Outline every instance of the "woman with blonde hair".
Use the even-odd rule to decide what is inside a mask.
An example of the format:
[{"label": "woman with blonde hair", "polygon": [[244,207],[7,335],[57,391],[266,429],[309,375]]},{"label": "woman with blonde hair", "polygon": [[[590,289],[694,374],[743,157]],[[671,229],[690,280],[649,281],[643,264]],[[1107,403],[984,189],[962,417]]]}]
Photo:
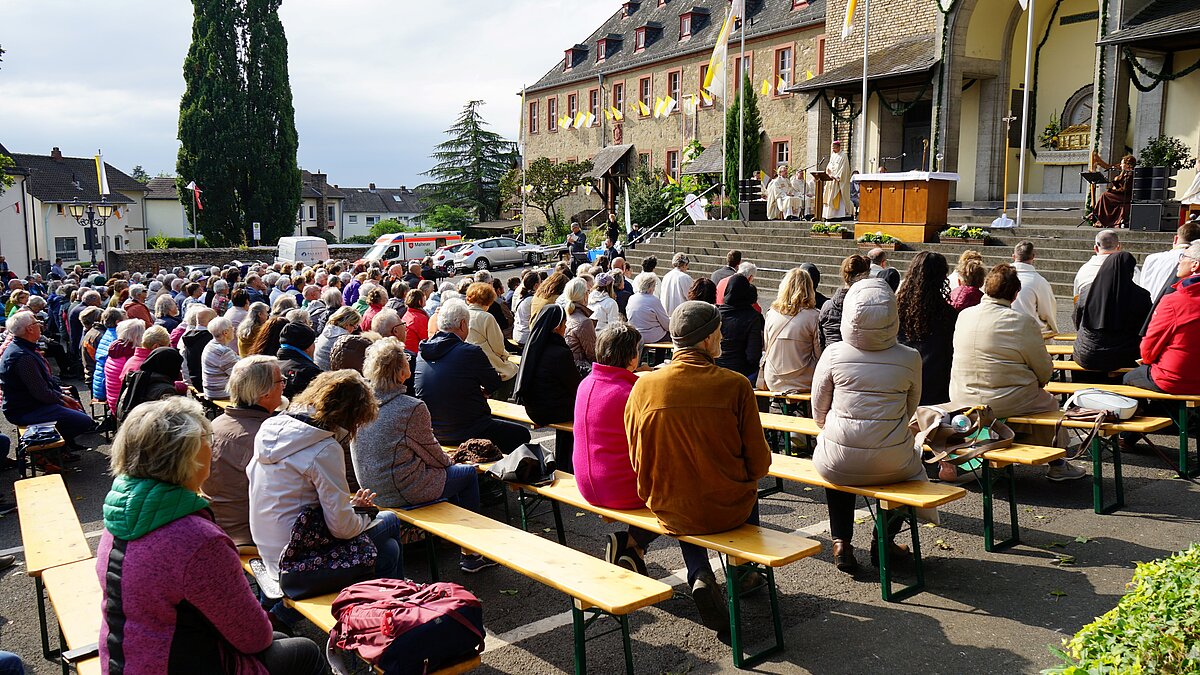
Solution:
[{"label": "woman with blonde hair", "polygon": [[386,306],[388,298],[387,292],[382,286],[374,285],[369,288],[364,294],[367,305],[360,322],[360,326],[361,330],[366,331],[370,330],[371,320]]},{"label": "woman with blonde hair", "polygon": [[169,334],[165,326],[155,325],[146,329],[139,345],[135,348],[134,353],[125,363],[120,374],[122,381],[129,372],[137,370],[150,354],[157,348],[170,346]]},{"label": "woman with blonde hair", "polygon": [[339,308],[331,314],[325,327],[318,336],[315,343],[314,362],[323,369],[329,369],[331,351],[338,338],[351,333],[357,331],[362,319],[361,315],[351,307],[344,306]]},{"label": "woman with blonde hair", "polygon": [[278,296],[271,304],[271,317],[283,317],[290,311],[298,308],[298,304],[292,294],[285,293]]},{"label": "woman with blonde hair", "polygon": [[197,493],[209,475],[211,427],[199,404],[181,396],[145,403],[132,410],[113,440],[110,468],[115,477],[104,508],[104,529],[96,555],[96,573],[103,593],[99,645],[101,662],[114,672],[166,673],[181,667],[179,660],[185,653],[189,672],[222,673],[313,674],[326,672],[322,649],[306,638],[290,638],[273,632],[271,622],[246,580],[234,543],[214,521],[208,502]]},{"label": "woman with blonde hair", "polygon": [[[454,464],[434,436],[430,413],[425,403],[406,394],[406,383],[411,377],[411,368],[403,343],[394,337],[380,340],[368,348],[364,370],[379,403],[379,413],[375,420],[366,425],[351,444],[351,456],[355,474],[360,485],[377,493],[376,504],[385,507],[405,507],[443,499],[476,512],[481,504],[476,467],[468,464]],[[459,563],[463,572],[474,573],[497,564],[478,555],[463,551]]]},{"label": "woman with blonde hair", "polygon": [[765,350],[764,383],[767,389],[772,391],[806,393],[810,391],[814,372],[822,352],[820,341],[819,312],[815,307],[816,299],[812,281],[809,273],[798,267],[788,271],[780,285],[776,299],[765,316]]},{"label": "woman with blonde hair", "polygon": [[352,443],[361,429],[375,419],[378,413],[378,404],[367,382],[357,372],[343,370],[319,374],[294,400],[288,412],[263,421],[254,443],[254,455],[248,466],[251,533],[271,578],[278,580],[280,556],[290,541],[293,525],[306,506],[319,505],[330,534],[337,539],[352,539],[365,532],[378,549],[375,571],[378,578],[403,578],[402,554],[399,539],[399,522],[395,515],[385,511],[373,516],[358,511],[373,509],[375,493],[364,488],[351,493],[346,477],[347,469],[342,443]]},{"label": "woman with blonde hair", "polygon": [[564,337],[577,366],[586,370],[595,362],[596,327],[591,319],[592,313],[587,304],[588,292],[586,280],[578,276],[568,282],[557,302],[566,311],[567,321]]},{"label": "woman with blonde hair", "polygon": [[979,251],[972,249],[967,249],[962,252],[953,271],[951,271],[948,277],[948,283],[950,292],[962,284],[962,278],[968,263],[974,261],[984,264],[982,255]]},{"label": "woman with blonde hair", "polygon": [[237,328],[237,344],[239,356],[247,356],[253,354],[252,348],[260,332],[270,316],[269,307],[265,303],[255,302],[250,305],[247,315]]}]

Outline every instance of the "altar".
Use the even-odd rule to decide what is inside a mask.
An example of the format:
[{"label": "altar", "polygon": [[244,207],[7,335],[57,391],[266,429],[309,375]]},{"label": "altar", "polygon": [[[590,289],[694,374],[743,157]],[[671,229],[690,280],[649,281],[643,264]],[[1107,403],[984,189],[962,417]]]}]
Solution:
[{"label": "altar", "polygon": [[859,183],[859,212],[855,230],[856,240],[867,233],[882,232],[905,242],[932,242],[938,233],[948,225],[949,183],[959,181],[959,175],[955,173],[911,171],[900,173],[859,174],[853,178]]}]

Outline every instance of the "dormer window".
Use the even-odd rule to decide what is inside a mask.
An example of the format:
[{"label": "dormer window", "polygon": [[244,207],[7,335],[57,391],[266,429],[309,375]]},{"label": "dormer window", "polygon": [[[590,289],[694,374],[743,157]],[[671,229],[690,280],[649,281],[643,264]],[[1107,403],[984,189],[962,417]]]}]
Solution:
[{"label": "dormer window", "polygon": [[624,18],[631,18],[635,12],[640,8],[640,2],[627,1],[623,5],[623,14]]},{"label": "dormer window", "polygon": [[587,47],[583,45],[577,44],[570,48],[564,51],[564,70],[570,70],[586,57],[587,53]]},{"label": "dormer window", "polygon": [[638,27],[635,32],[635,51],[641,51],[645,49],[646,45],[646,27]]},{"label": "dormer window", "polygon": [[597,54],[596,58],[597,62],[603,62],[611,55],[615,53],[620,49],[623,39],[619,34],[609,34],[597,41]]},{"label": "dormer window", "polygon": [[635,52],[639,52],[643,50],[651,44],[661,35],[662,29],[662,25],[657,22],[650,22],[635,29]]},{"label": "dormer window", "polygon": [[701,29],[709,14],[709,9],[701,7],[693,7],[680,15],[680,29],[679,34],[680,40],[686,39]]}]

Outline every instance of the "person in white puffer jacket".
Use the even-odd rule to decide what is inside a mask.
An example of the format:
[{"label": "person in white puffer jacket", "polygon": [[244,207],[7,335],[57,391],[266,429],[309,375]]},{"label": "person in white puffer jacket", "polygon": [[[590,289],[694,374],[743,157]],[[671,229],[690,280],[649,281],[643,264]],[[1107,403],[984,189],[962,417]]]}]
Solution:
[{"label": "person in white puffer jacket", "polygon": [[[920,401],[922,364],[918,351],[897,343],[899,321],[895,295],[883,279],[874,278],[857,281],[846,294],[841,324],[842,341],[828,346],[817,363],[812,390],[812,410],[821,431],[813,457],[815,470],[825,479],[838,485],[873,485],[928,479],[908,425]],[[852,575],[858,568],[851,543],[856,495],[827,488],[826,492],[836,567]],[[889,553],[895,556],[906,556],[907,548],[891,542]],[[877,561],[876,540],[872,539],[871,562]],[[888,533],[894,537],[903,521],[897,520]]]}]

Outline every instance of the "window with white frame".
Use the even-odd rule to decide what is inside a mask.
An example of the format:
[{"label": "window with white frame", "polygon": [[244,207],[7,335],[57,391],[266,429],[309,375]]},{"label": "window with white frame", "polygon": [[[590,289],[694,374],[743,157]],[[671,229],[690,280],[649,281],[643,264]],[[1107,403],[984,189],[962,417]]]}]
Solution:
[{"label": "window with white frame", "polygon": [[54,237],[55,251],[55,257],[61,258],[65,261],[74,261],[78,260],[78,237]]},{"label": "window with white frame", "polygon": [[348,222],[351,224],[357,224],[357,215],[349,215],[348,218]]},{"label": "window with white frame", "polygon": [[376,224],[377,220],[379,219],[375,216],[367,216],[366,219],[366,223],[368,226]]}]

